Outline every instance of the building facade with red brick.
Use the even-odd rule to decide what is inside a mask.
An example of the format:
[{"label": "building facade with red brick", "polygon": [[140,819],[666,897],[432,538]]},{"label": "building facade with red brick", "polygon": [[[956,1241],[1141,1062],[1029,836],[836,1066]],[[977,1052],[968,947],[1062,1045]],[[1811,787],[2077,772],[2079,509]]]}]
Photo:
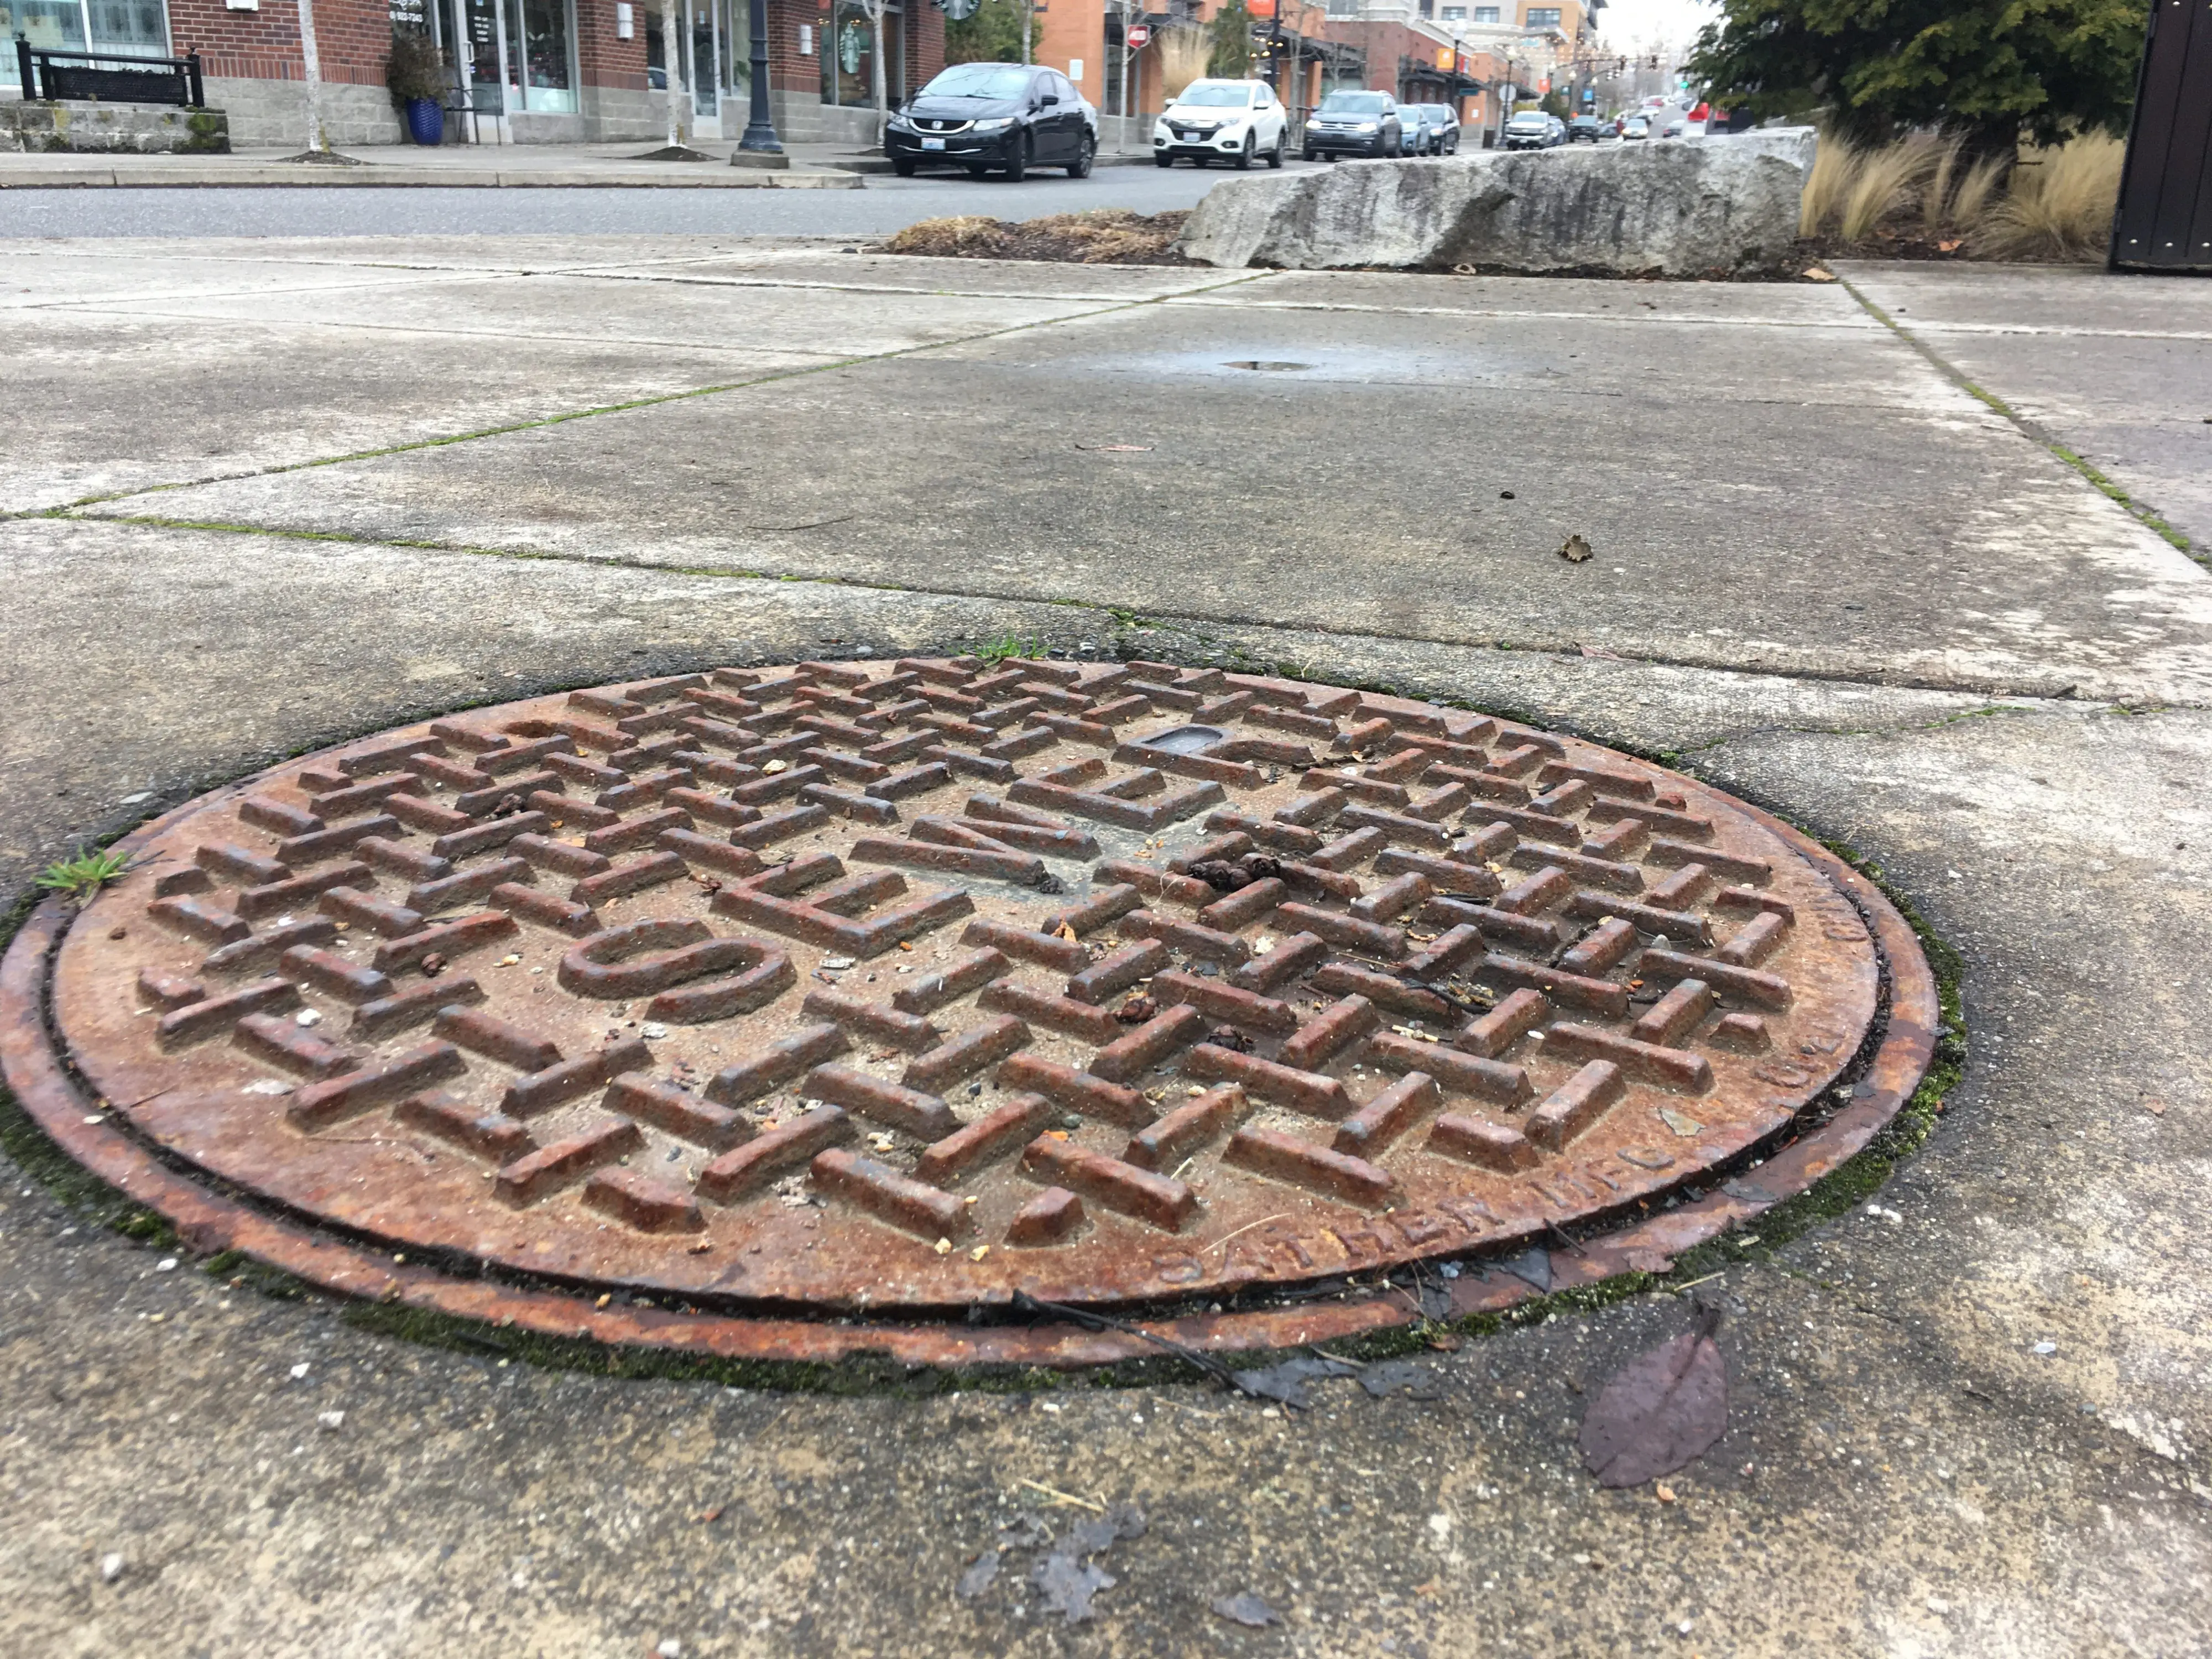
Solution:
[{"label": "building facade with red brick", "polygon": [[[665,137],[672,120],[667,64],[677,71],[676,114],[688,137],[738,137],[750,117],[751,46],[746,0],[678,0],[665,11],[648,0],[307,0],[304,31],[301,0],[0,0],[0,34],[25,37],[34,48],[141,56],[200,54],[209,106],[226,111],[234,147],[311,143],[307,41],[312,36],[321,129],[333,145],[403,143],[406,134],[386,88],[386,64],[395,27],[422,31],[445,53],[454,83],[446,97],[447,141],[496,143],[641,141]],[[767,7],[771,102],[781,136],[792,142],[872,140],[874,33],[862,0],[770,0]],[[944,65],[944,13],[929,0],[885,0],[884,26],[886,91],[894,105]],[[0,95],[17,94],[12,53],[0,79]]]}]

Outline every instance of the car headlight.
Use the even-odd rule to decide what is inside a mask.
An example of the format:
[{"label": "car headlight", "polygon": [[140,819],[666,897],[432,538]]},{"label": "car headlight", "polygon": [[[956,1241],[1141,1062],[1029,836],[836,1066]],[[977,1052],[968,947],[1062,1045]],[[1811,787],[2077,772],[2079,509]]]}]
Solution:
[{"label": "car headlight", "polygon": [[887,125],[891,128],[903,131],[910,129],[910,121],[902,112],[893,112],[889,117]]},{"label": "car headlight", "polygon": [[1015,117],[1000,117],[977,120],[974,125],[974,130],[981,132],[1001,131],[1013,125]]},{"label": "car headlight", "polygon": [[1376,121],[1365,121],[1358,124],[1355,130],[1362,133],[1372,133],[1379,131],[1379,123]]}]

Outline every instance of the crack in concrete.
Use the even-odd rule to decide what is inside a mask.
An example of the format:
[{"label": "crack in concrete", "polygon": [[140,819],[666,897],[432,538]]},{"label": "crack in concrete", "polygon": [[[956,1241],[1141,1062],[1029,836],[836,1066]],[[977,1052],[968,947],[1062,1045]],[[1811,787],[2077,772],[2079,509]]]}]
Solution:
[{"label": "crack in concrete", "polygon": [[2212,568],[2212,555],[2197,551],[2188,538],[2110,479],[2106,474],[2037,422],[2022,415],[2005,401],[1979,386],[1910,328],[1896,319],[1847,278],[1838,278],[1842,287],[1871,315],[1896,335],[1954,385],[2012,424],[2018,431],[2064,464],[2129,514],[2198,564]]},{"label": "crack in concrete", "polygon": [[[897,359],[1164,303],[1167,295],[1098,304],[1073,315],[1011,325],[885,351],[833,357],[823,362],[770,370],[743,379],[556,413],[547,416],[352,452],[99,494],[48,507],[0,511],[0,520],[69,517],[83,508],[207,485],[236,482],[398,455],[556,427],[570,422],[705,398],[859,366]],[[437,335],[468,331],[418,329],[398,331]],[[367,324],[322,325],[308,323],[301,326],[381,327]],[[1238,280],[1252,281],[1273,273],[1258,272]],[[394,545],[431,545],[427,544],[386,543]],[[208,524],[197,528],[231,528]]]}]

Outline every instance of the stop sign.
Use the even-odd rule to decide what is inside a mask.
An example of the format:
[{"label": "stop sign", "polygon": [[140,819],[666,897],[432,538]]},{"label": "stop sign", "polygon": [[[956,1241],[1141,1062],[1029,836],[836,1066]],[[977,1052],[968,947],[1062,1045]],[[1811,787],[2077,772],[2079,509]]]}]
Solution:
[{"label": "stop sign", "polygon": [[1134,23],[1127,26],[1126,32],[1126,40],[1128,48],[1133,51],[1141,51],[1148,43],[1152,31],[1148,24]]}]

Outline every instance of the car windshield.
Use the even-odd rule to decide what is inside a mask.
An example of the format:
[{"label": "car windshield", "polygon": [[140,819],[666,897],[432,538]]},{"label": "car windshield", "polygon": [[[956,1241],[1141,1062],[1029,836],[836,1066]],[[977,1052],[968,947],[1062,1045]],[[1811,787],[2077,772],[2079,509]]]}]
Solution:
[{"label": "car windshield", "polygon": [[1511,127],[1527,130],[1542,130],[1547,127],[1551,118],[1541,113],[1523,113],[1515,115],[1508,124]]},{"label": "car windshield", "polygon": [[1328,94],[1319,107],[1319,112],[1328,114],[1381,114],[1389,109],[1390,101],[1386,94],[1364,92],[1339,92]]},{"label": "car windshield", "polygon": [[1250,90],[1248,87],[1233,83],[1200,83],[1191,84],[1174,101],[1184,106],[1215,107],[1244,107],[1249,103]]},{"label": "car windshield", "polygon": [[970,63],[956,65],[945,70],[924,88],[923,96],[1004,100],[1019,97],[1028,87],[1031,70],[1018,65]]},{"label": "car windshield", "polygon": [[1442,124],[1452,124],[1455,118],[1448,106],[1424,106],[1427,113]]}]

